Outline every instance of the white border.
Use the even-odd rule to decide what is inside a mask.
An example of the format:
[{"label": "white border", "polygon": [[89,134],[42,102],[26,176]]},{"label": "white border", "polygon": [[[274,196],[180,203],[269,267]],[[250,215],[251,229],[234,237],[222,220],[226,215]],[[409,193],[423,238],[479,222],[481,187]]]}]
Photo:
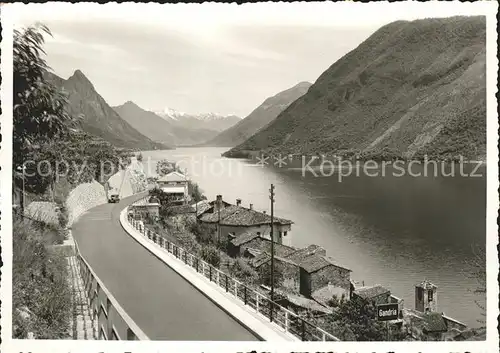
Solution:
[{"label": "white border", "polygon": [[[499,6],[496,1],[467,4],[482,10],[487,18],[487,152],[488,159],[487,170],[487,307],[487,341],[481,342],[340,342],[319,343],[301,342],[272,344],[268,342],[186,342],[164,341],[120,341],[116,342],[53,340],[12,340],[11,318],[12,310],[11,282],[12,246],[11,230],[12,226],[11,158],[12,152],[12,57],[12,12],[8,5],[2,5],[0,12],[2,28],[1,59],[2,82],[1,89],[2,110],[1,123],[2,140],[0,152],[0,195],[2,260],[4,264],[1,270],[2,274],[0,290],[1,300],[1,324],[2,352],[95,352],[169,352],[248,352],[252,350],[274,352],[308,351],[383,352],[391,351],[398,352],[498,352],[499,344],[497,326],[499,290],[497,280],[499,266],[497,250],[498,239],[497,212],[499,207],[498,196],[498,125],[496,92],[498,61],[496,57],[497,50],[496,15]],[[370,12],[370,16],[376,16],[375,4],[349,3],[360,12]],[[435,2],[426,2],[419,6],[444,6]],[[450,2],[447,6],[466,6],[457,2]],[[222,12],[221,4],[215,5]],[[273,8],[279,4],[268,4]]]}]

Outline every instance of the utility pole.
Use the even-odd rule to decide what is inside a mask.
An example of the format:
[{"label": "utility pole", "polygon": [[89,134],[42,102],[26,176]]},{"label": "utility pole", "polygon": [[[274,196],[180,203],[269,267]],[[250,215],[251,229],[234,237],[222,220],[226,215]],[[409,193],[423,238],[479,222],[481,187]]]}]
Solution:
[{"label": "utility pole", "polygon": [[274,215],[274,208],[273,206],[275,201],[274,196],[275,196],[274,191],[274,186],[275,185],[271,184],[270,192],[271,208],[271,229],[270,231],[271,243],[271,293],[270,298],[271,296],[270,315],[270,320],[272,323],[273,319],[273,314],[274,294],[274,240],[273,233],[274,219],[273,221]]},{"label": "utility pole", "polygon": [[221,221],[220,211],[221,207],[221,199],[217,200],[218,218],[218,226],[217,241],[217,245],[218,247],[220,243],[221,227],[220,223]]}]

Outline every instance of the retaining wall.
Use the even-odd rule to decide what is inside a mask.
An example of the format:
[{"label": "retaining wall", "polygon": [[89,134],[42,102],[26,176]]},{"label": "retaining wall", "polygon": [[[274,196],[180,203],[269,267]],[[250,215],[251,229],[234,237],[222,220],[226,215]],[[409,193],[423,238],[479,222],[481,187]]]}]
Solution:
[{"label": "retaining wall", "polygon": [[103,186],[95,180],[94,182],[81,184],[79,185],[71,191],[66,201],[66,205],[68,212],[68,227],[70,227],[73,223],[81,214],[94,207],[107,202],[106,193]]}]

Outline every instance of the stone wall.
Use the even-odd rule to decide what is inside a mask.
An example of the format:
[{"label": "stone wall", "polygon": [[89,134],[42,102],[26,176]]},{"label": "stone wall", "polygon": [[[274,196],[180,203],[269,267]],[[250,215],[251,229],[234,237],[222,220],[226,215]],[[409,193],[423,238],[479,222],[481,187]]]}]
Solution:
[{"label": "stone wall", "polygon": [[342,288],[348,293],[350,292],[350,272],[345,269],[331,265],[332,266],[327,266],[320,270],[309,274],[305,271],[301,269],[301,286],[300,284],[301,294],[310,297],[313,292],[330,284],[337,287]]},{"label": "stone wall", "polygon": [[71,227],[73,223],[81,214],[94,207],[107,202],[106,194],[103,186],[95,180],[94,182],[88,183],[80,184],[71,191],[66,201],[66,205],[68,212],[68,227]]}]

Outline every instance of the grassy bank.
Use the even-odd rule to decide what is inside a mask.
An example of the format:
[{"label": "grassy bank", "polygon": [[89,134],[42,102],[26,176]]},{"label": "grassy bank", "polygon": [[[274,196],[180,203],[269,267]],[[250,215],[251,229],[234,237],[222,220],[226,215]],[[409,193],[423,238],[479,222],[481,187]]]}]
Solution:
[{"label": "grassy bank", "polygon": [[30,331],[37,339],[57,339],[70,337],[69,327],[72,313],[71,300],[71,289],[68,280],[68,271],[66,261],[63,255],[50,250],[50,246],[58,242],[53,229],[41,223],[15,215],[13,225],[13,338],[27,338]]}]

